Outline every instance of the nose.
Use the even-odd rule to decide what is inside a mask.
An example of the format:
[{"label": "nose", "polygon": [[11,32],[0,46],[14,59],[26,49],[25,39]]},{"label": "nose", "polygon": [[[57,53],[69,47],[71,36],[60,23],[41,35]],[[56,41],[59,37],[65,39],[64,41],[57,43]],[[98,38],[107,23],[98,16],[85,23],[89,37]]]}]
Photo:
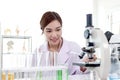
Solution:
[{"label": "nose", "polygon": [[52,32],[51,37],[56,38],[57,37],[57,33],[56,32]]}]

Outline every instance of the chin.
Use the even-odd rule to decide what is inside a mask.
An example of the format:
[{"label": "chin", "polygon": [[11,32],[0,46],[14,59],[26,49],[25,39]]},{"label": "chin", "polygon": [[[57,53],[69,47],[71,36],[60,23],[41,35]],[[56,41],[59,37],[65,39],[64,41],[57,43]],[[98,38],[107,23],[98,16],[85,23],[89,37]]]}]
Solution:
[{"label": "chin", "polygon": [[54,45],[58,45],[60,43],[56,42],[51,43]]},{"label": "chin", "polygon": [[53,45],[58,45],[59,43],[57,40],[56,42],[52,42]]}]

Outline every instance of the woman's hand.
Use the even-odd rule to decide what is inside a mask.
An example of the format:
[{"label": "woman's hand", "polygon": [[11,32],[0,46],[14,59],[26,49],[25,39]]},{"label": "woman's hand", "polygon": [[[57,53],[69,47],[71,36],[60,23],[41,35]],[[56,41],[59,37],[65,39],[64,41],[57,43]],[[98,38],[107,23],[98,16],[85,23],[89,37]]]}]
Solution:
[{"label": "woman's hand", "polygon": [[[96,61],[97,58],[96,55],[93,55],[93,59],[89,59],[88,56],[86,56],[81,60],[84,62],[92,62]],[[81,66],[80,69],[83,73],[84,72],[88,69],[85,67]]]},{"label": "woman's hand", "polygon": [[80,71],[84,72],[88,69],[86,67],[82,67],[81,65],[80,70]]}]

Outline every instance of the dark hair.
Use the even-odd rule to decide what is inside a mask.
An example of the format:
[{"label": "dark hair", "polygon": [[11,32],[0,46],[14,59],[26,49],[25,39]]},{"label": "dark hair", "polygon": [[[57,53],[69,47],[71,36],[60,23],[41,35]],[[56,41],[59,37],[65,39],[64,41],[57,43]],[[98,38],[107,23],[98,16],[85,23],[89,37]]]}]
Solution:
[{"label": "dark hair", "polygon": [[51,22],[54,20],[58,20],[62,26],[62,20],[59,14],[55,12],[51,11],[48,11],[44,13],[40,21],[41,30],[43,31],[46,26]]}]

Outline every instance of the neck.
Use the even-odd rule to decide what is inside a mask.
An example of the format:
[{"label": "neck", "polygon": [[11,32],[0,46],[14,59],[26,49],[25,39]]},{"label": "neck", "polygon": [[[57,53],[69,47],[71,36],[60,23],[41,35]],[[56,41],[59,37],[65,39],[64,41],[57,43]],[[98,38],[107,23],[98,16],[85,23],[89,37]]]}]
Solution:
[{"label": "neck", "polygon": [[57,45],[50,45],[48,42],[48,45],[49,51],[54,52],[59,52],[63,42],[63,39],[61,37],[59,44]]}]

